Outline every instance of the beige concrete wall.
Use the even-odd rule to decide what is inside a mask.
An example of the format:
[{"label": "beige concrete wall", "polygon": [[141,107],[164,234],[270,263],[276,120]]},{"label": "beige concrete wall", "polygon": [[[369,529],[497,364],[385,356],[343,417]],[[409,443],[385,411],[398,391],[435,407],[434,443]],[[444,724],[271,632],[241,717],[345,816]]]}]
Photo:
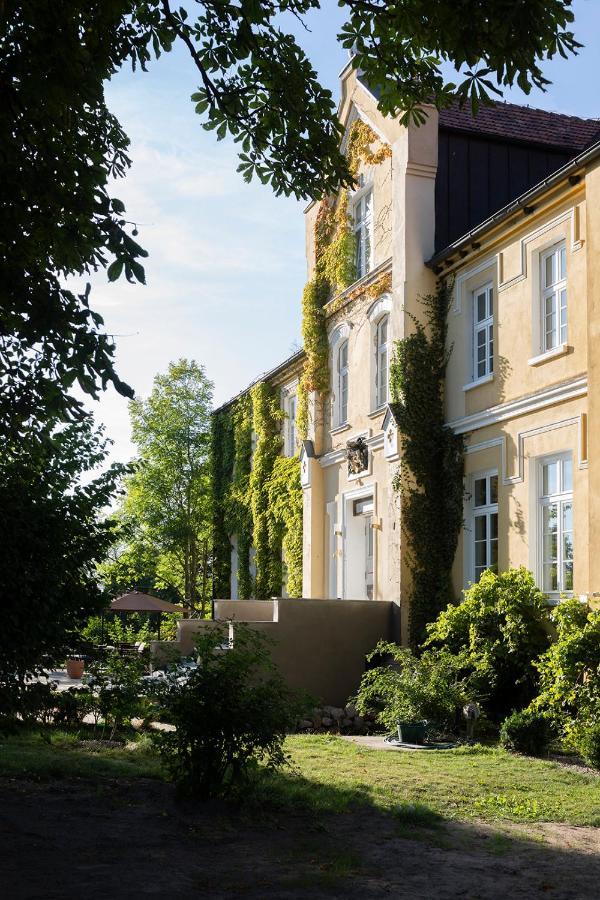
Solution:
[{"label": "beige concrete wall", "polygon": [[[252,619],[244,620],[252,629],[268,636],[272,642],[271,655],[291,689],[309,692],[317,701],[338,705],[345,704],[352,692],[356,690],[365,667],[365,655],[371,651],[380,639],[389,640],[392,636],[392,604],[349,601],[296,599],[280,599],[273,603],[273,621],[266,621],[267,612],[257,612],[255,605],[269,602],[256,601],[243,605]],[[204,620],[181,620],[176,648],[184,654],[192,652],[198,633],[209,628],[223,627],[223,623]],[[240,601],[231,601],[225,605],[219,604],[221,612],[229,612],[233,603],[242,606]],[[236,622],[232,621],[230,633],[235,643]],[[265,615],[265,621],[258,620],[256,615]]]},{"label": "beige concrete wall", "polygon": [[275,600],[216,600],[214,604],[214,618],[217,620],[226,620],[230,619],[244,621],[273,621],[275,605]]}]

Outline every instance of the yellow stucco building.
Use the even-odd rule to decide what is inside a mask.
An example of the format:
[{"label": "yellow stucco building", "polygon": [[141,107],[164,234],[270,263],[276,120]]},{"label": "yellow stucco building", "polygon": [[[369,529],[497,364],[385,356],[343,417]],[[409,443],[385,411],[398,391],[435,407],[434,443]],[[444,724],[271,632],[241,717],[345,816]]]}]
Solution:
[{"label": "yellow stucco building", "polygon": [[[507,104],[484,109],[475,120],[467,110],[430,111],[425,125],[407,127],[377,111],[377,98],[349,66],[341,75],[340,118],[348,136],[355,121],[366,123],[377,146],[387,148],[375,165],[361,160],[348,206],[356,253],[356,281],[330,297],[324,308],[330,384],[309,394],[308,431],[303,441],[297,426],[298,390],[306,360],[302,350],[265,377],[280,392],[284,454],[299,454],[303,495],[303,598],[392,603],[402,639],[407,637],[409,583],[399,501],[393,482],[399,463],[399,439],[389,405],[388,373],[395,342],[409,334],[423,314],[420,298],[434,290],[439,279],[449,279],[453,290],[448,322],[449,359],[445,388],[445,422],[465,440],[465,517],[453,569],[453,583],[457,594],[489,567],[500,570],[524,564],[552,603],[565,593],[593,598],[600,590],[600,507],[600,459],[594,456],[600,428],[600,142],[600,123]],[[308,278],[315,273],[318,202],[305,209]],[[230,597],[237,598],[236,538],[233,534]]]}]

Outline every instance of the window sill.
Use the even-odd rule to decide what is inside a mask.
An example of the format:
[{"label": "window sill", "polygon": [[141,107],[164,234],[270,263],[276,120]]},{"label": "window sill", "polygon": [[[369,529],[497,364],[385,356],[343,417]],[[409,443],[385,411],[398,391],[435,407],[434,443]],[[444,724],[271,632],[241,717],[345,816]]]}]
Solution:
[{"label": "window sill", "polygon": [[463,386],[462,391],[466,392],[483,385],[492,382],[494,379],[494,373],[490,373],[490,374],[469,383]]},{"label": "window sill", "polygon": [[568,344],[564,343],[550,350],[529,359],[528,361],[528,365],[534,367],[561,356],[568,354],[572,349]]},{"label": "window sill", "polygon": [[387,408],[387,403],[371,411],[367,416],[371,419],[378,417],[384,413]]},{"label": "window sill", "polygon": [[330,429],[330,434],[333,435],[349,430],[351,427],[350,423],[346,422],[337,426],[334,428]]}]

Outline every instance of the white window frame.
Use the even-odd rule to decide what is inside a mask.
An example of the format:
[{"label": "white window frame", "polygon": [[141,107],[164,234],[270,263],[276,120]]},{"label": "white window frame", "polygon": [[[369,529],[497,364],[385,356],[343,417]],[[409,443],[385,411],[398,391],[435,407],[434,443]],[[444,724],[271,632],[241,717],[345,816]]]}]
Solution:
[{"label": "white window frame", "polygon": [[[384,313],[377,321],[375,325],[375,409],[379,409],[383,407],[388,403],[389,397],[389,351],[390,343],[389,339],[390,317],[388,313]],[[386,326],[386,337],[385,341],[381,341],[381,332],[384,322]]]},{"label": "white window frame", "polygon": [[[540,253],[540,306],[539,310],[540,328],[540,348],[542,354],[554,351],[567,343],[568,339],[568,301],[567,278],[566,243],[564,240]],[[547,261],[551,259],[556,267],[557,279],[550,284],[546,284]],[[548,316],[554,322],[548,332]],[[548,313],[548,301],[551,305]]]},{"label": "white window frame", "polygon": [[[574,504],[573,479],[574,475],[573,454],[569,452],[561,452],[542,457],[537,460],[536,498],[537,506],[537,579],[540,589],[552,600],[557,601],[561,595],[573,596],[573,587],[566,589],[565,563],[570,562],[573,570],[572,578],[574,583]],[[556,589],[548,589],[545,577],[545,568],[548,558],[545,554],[544,540],[545,534],[544,511],[551,506],[557,506],[557,546],[556,565],[558,578]],[[545,493],[543,481],[544,467],[552,463],[558,463],[558,478],[556,491]],[[564,527],[564,513],[567,506],[571,506],[571,531],[566,531]],[[565,555],[564,536],[570,533],[572,554],[570,559]],[[565,489],[565,463],[569,464],[571,475],[571,489]]]},{"label": "white window frame", "polygon": [[[494,289],[493,282],[487,282],[472,291],[472,381],[475,383],[489,380],[493,377],[494,367]],[[483,294],[485,298],[485,316],[478,321],[478,300]],[[484,337],[484,359],[480,361],[478,356],[479,346],[479,337],[482,333]],[[480,373],[479,368],[480,362],[484,364],[484,371]]]},{"label": "white window frame", "polygon": [[[499,528],[499,505],[498,501],[499,481],[497,468],[475,473],[471,477],[470,526],[471,531],[470,540],[470,583],[477,583],[483,572],[490,568],[494,568],[492,561],[492,547],[494,540],[496,544],[496,571],[498,570]],[[485,567],[477,566],[476,554],[477,534],[477,525],[476,520],[480,518],[485,519],[485,531],[486,563]],[[476,500],[475,483],[480,480],[486,480],[486,503],[476,507]],[[496,478],[496,502],[492,502],[492,487],[491,482],[492,478]],[[496,538],[492,537],[492,516],[496,516]]]},{"label": "white window frame", "polygon": [[[352,207],[353,231],[356,244],[355,254],[356,276],[357,281],[368,274],[373,269],[373,196],[372,183],[365,180],[363,184],[353,196]],[[363,180],[365,176],[360,176]]]},{"label": "white window frame", "polygon": [[297,396],[295,387],[288,389],[284,398],[283,407],[285,415],[285,434],[284,445],[285,455],[289,457],[293,456],[298,452],[296,423],[297,415]]},{"label": "white window frame", "polygon": [[[335,362],[336,390],[336,404],[335,427],[347,424],[348,420],[349,369],[349,338],[343,338],[336,347]],[[345,362],[346,363],[342,364],[342,356],[344,349],[346,357]]]}]

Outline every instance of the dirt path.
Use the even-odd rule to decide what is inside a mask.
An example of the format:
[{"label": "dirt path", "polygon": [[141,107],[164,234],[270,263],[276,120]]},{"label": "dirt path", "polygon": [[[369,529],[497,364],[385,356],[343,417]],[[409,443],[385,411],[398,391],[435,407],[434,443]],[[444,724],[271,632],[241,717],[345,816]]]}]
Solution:
[{"label": "dirt path", "polygon": [[217,803],[199,808],[176,804],[171,787],[153,782],[96,782],[58,781],[47,784],[0,779],[0,897],[4,900],[84,898],[133,898],[153,896],[174,900],[181,898],[317,898],[437,898],[552,898],[556,900],[587,900],[600,895],[600,829],[554,825],[493,827],[448,823],[432,831],[406,832],[390,817],[363,808],[352,813],[311,818],[304,814],[250,815]]}]

